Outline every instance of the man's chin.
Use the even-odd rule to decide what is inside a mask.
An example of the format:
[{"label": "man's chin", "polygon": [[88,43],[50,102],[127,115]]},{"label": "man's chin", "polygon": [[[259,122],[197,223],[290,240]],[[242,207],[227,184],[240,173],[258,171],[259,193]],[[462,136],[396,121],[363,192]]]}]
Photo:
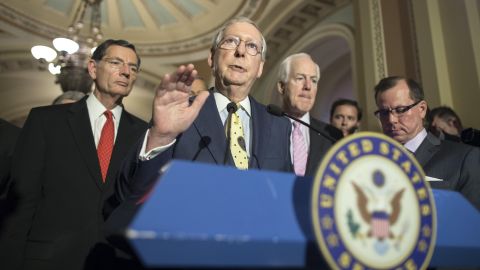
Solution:
[{"label": "man's chin", "polygon": [[395,133],[391,133],[385,134],[390,137],[396,141],[402,144],[406,143],[405,142],[406,137],[405,134],[401,134],[397,133],[393,132]]}]

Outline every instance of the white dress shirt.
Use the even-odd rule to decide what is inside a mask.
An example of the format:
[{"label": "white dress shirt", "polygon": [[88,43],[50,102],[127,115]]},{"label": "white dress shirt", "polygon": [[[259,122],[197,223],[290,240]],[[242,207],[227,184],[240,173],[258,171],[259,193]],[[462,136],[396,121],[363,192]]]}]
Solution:
[{"label": "white dress shirt", "polygon": [[[106,121],[106,117],[103,113],[108,109],[92,94],[90,94],[87,99],[86,102],[87,107],[90,121],[93,135],[94,135],[95,146],[97,147],[101,136],[102,129]],[[113,109],[111,111],[113,115],[114,127],[114,142],[117,136],[121,115],[123,110],[122,106],[118,105]]]},{"label": "white dress shirt", "polygon": [[[237,113],[242,123],[242,127],[244,132],[244,136],[246,147],[248,157],[250,157],[251,150],[250,136],[251,138],[251,120],[250,122],[251,114],[251,106],[248,96],[240,102],[240,108],[238,108]],[[227,105],[231,102],[228,98],[219,92],[215,91],[214,96],[218,112],[222,121],[223,126],[225,127],[226,121],[228,117]]]},{"label": "white dress shirt", "polygon": [[418,133],[415,137],[408,141],[404,144],[404,147],[413,153],[417,152],[416,151],[423,141],[427,136],[428,132],[424,129],[422,129],[422,131]]}]

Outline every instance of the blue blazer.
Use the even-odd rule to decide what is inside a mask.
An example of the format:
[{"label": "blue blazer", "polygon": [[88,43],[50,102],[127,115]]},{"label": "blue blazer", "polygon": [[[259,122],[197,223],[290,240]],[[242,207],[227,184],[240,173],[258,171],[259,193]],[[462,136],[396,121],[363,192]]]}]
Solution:
[{"label": "blue blazer", "polygon": [[[129,198],[135,200],[144,195],[151,187],[159,175],[159,170],[172,159],[179,159],[223,165],[234,166],[233,160],[229,152],[225,160],[227,148],[225,131],[217,109],[213,94],[210,94],[192,125],[183,133],[178,136],[174,145],[164,152],[149,161],[140,161],[138,157],[141,147],[140,143],[127,159],[117,183],[117,197],[121,202]],[[251,105],[251,121],[252,128],[251,143],[252,147],[249,162],[249,168],[291,172],[292,168],[289,151],[290,147],[290,135],[291,129],[289,121],[284,118],[271,115],[267,111],[265,107],[249,96]]]}]

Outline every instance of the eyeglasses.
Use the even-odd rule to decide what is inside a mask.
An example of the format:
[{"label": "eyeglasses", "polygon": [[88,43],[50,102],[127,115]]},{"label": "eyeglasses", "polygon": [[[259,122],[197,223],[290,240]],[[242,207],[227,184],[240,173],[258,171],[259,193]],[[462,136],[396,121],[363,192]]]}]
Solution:
[{"label": "eyeglasses", "polygon": [[136,75],[139,71],[139,67],[137,65],[133,64],[128,64],[123,61],[123,60],[116,58],[105,58],[100,60],[101,61],[105,61],[111,68],[116,70],[118,71],[122,70],[125,65],[127,65],[131,73]]},{"label": "eyeglasses", "polygon": [[220,43],[218,47],[222,49],[231,50],[236,50],[242,41],[244,42],[246,51],[249,55],[254,56],[255,56],[261,52],[261,46],[256,43],[257,42],[251,41],[247,41],[235,36],[228,36],[223,39]]},{"label": "eyeglasses", "polygon": [[377,118],[381,118],[382,119],[386,118],[391,114],[396,117],[400,117],[405,113],[418,104],[423,100],[420,100],[408,106],[400,106],[395,108],[389,109],[380,109],[374,112],[374,114]]}]

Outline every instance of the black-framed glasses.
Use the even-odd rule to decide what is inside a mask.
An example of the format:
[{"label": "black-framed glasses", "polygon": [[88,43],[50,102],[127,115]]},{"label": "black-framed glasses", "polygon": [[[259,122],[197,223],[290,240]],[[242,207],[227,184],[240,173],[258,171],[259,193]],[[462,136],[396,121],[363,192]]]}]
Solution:
[{"label": "black-framed glasses", "polygon": [[395,108],[389,109],[380,109],[374,112],[374,115],[378,118],[386,118],[391,114],[396,117],[400,117],[408,111],[420,103],[423,100],[420,100],[408,106],[400,106]]},{"label": "black-framed glasses", "polygon": [[131,73],[135,74],[135,75],[139,72],[139,68],[138,66],[134,64],[126,63],[122,60],[118,58],[104,58],[99,61],[105,61],[109,66],[118,71],[119,71],[126,65],[127,65]]},{"label": "black-framed glasses", "polygon": [[251,41],[244,40],[236,36],[226,36],[220,43],[218,47],[222,49],[231,50],[236,50],[242,41],[244,42],[246,51],[249,55],[254,56],[255,56],[261,52],[261,46],[254,41],[249,40]]}]

